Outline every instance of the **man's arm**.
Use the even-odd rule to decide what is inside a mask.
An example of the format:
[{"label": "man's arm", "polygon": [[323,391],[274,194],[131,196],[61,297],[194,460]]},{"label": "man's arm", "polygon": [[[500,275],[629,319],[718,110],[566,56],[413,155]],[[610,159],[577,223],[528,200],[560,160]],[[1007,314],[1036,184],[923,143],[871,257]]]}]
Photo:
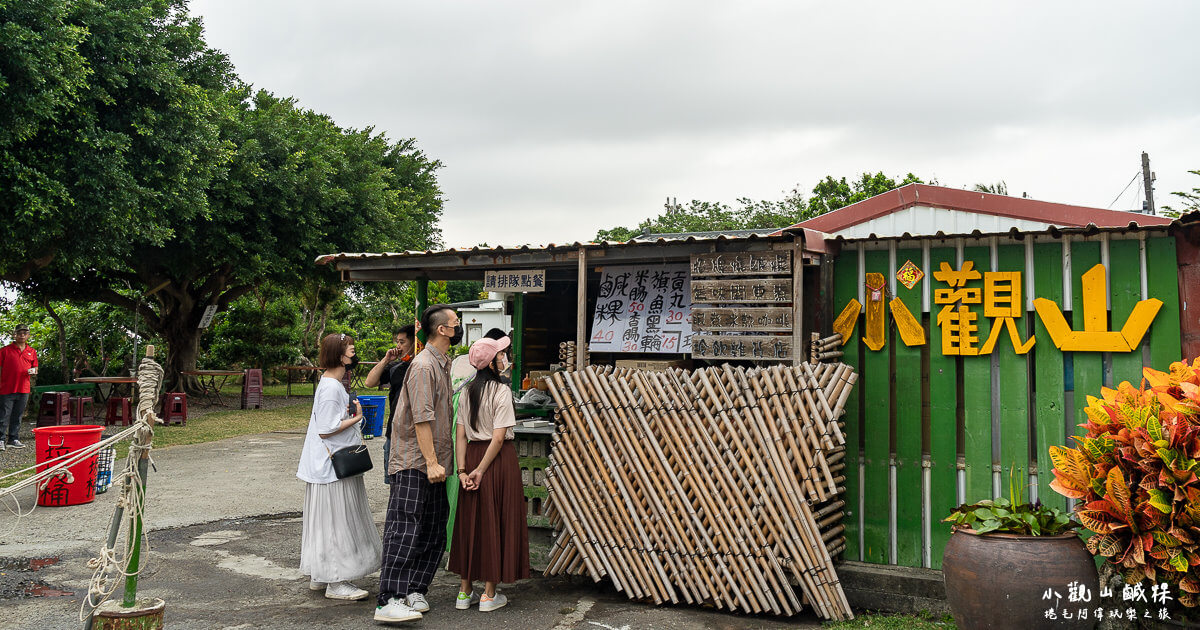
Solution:
[{"label": "man's arm", "polygon": [[393,361],[396,353],[395,348],[388,350],[382,359],[373,366],[364,380],[364,386],[368,388],[377,388],[380,384],[381,378],[388,365]]},{"label": "man's arm", "polygon": [[427,364],[419,366],[410,366],[410,370],[417,370],[408,376],[404,392],[411,410],[414,426],[414,431],[419,448],[426,463],[427,475],[431,484],[445,480],[445,470],[438,462],[432,436],[432,423],[435,419],[434,396],[437,375]]}]

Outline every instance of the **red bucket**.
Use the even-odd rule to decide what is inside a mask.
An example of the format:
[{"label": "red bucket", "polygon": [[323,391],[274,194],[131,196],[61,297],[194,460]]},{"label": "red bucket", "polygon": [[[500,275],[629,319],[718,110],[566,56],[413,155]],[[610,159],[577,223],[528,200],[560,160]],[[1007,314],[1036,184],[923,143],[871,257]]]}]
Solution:
[{"label": "red bucket", "polygon": [[[49,479],[45,488],[39,491],[38,506],[64,506],[84,504],[94,501],[98,464],[98,453],[69,467],[73,480],[69,484],[64,476],[56,476]],[[99,442],[104,427],[95,425],[64,425],[34,428],[37,472],[45,471],[49,466],[41,465],[50,460],[84,448]]]}]

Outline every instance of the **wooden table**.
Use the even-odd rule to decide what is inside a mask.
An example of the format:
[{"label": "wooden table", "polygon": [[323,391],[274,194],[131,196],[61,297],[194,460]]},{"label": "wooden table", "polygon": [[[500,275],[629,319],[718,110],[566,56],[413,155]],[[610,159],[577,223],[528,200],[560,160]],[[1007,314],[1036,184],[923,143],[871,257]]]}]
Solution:
[{"label": "wooden table", "polygon": [[[290,391],[293,380],[293,373],[301,373],[301,383],[308,377],[303,372],[311,372],[314,374],[322,369],[315,366],[306,366],[294,365],[292,366],[281,366],[280,369],[286,370],[287,376],[287,384],[286,397],[290,397]],[[313,377],[313,395],[315,396],[317,383],[317,379]]]},{"label": "wooden table", "polygon": [[[94,377],[77,377],[72,380],[77,383],[88,383],[97,385],[96,390],[96,399],[100,407],[104,408],[109,397],[120,389],[128,397],[132,398],[132,387],[138,380],[133,377],[109,376],[98,376]],[[104,393],[104,388],[97,386],[101,384],[108,384],[111,386],[107,394]]]},{"label": "wooden table", "polygon": [[230,377],[242,375],[244,371],[236,370],[189,370],[191,371],[180,371],[180,375],[195,376],[202,388],[201,395],[212,404],[224,405],[220,392]]}]

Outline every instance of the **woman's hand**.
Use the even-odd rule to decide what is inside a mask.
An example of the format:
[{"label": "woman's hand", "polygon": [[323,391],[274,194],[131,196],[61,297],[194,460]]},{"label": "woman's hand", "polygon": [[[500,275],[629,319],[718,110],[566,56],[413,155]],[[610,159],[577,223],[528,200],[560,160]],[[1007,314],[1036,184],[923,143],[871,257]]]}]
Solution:
[{"label": "woman's hand", "polygon": [[355,415],[361,418],[363,414],[361,404],[357,397],[354,401],[355,411],[356,409]]},{"label": "woman's hand", "polygon": [[458,477],[462,489],[468,491],[472,491],[477,489],[477,484],[473,481],[468,473],[464,472],[459,474]]},{"label": "woman's hand", "polygon": [[471,484],[471,489],[476,489],[479,487],[483,473],[484,472],[477,468],[470,473],[469,472],[468,478]]}]

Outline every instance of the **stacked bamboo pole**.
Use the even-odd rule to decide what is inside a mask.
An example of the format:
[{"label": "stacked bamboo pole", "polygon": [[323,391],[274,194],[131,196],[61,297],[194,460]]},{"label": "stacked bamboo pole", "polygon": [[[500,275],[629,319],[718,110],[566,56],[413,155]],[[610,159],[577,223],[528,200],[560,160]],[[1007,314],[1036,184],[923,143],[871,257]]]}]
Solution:
[{"label": "stacked bamboo pole", "polygon": [[828,620],[853,618],[831,560],[843,549],[844,438],[839,418],[857,375],[844,364],[802,364],[798,367],[743,368],[726,365],[692,371],[644,371],[591,366],[579,371],[555,373],[548,381],[559,410],[547,478],[552,508],[548,513],[559,532],[552,546],[545,575],[587,574],[594,580],[608,579],[630,598],[661,603],[709,604],[726,610],[791,616],[807,605]]},{"label": "stacked bamboo pole", "polygon": [[820,362],[837,359],[843,356],[843,352],[839,349],[843,344],[842,334],[838,333],[834,333],[831,337],[821,338],[818,333],[812,333],[810,348],[810,363],[815,365]]},{"label": "stacked bamboo pole", "polygon": [[[559,358],[566,371],[574,371],[576,368],[576,358],[578,352],[575,341],[568,341],[559,343]],[[586,364],[589,358],[587,346],[582,349],[584,361]]]}]

